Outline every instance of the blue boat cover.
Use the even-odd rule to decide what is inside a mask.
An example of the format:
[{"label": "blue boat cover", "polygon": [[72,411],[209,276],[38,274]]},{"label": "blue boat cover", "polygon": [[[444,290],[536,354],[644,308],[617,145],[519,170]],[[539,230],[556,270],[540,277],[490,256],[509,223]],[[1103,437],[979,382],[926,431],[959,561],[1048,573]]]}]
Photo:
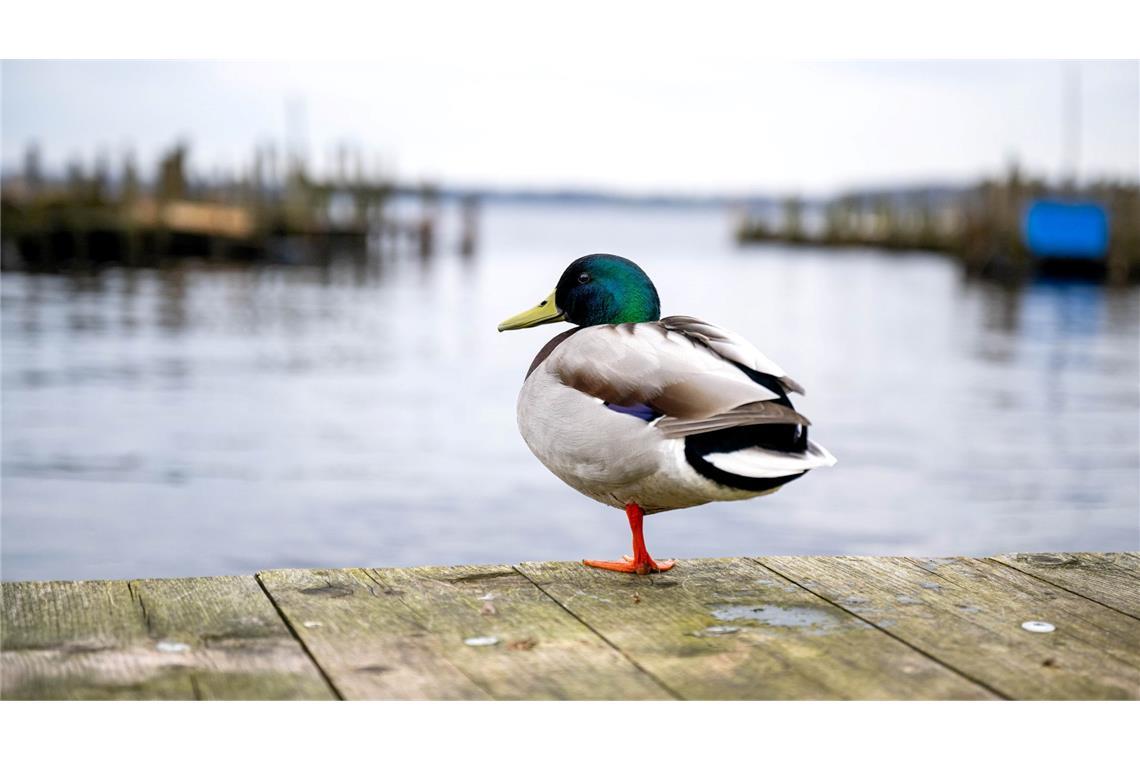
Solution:
[{"label": "blue boat cover", "polygon": [[1026,245],[1035,256],[1043,258],[1058,258],[1102,259],[1106,255],[1109,238],[1109,223],[1107,211],[1099,204],[1091,202],[1078,202],[1051,200],[1038,200],[1030,204],[1025,213],[1023,229]]}]

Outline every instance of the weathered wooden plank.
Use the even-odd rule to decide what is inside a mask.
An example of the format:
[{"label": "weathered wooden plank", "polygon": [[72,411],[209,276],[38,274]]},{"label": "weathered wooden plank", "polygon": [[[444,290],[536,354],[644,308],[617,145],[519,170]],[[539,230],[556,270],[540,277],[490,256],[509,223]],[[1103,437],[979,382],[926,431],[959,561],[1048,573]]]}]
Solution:
[{"label": "weathered wooden plank", "polygon": [[131,587],[142,608],[151,637],[165,643],[164,649],[179,649],[179,644],[187,646],[185,653],[197,697],[203,699],[331,699],[336,696],[318,669],[286,626],[272,603],[253,576],[221,577],[131,581]]},{"label": "weathered wooden plank", "polygon": [[443,655],[485,691],[498,699],[669,699],[674,697],[517,571],[507,566],[461,566],[374,570],[370,572],[388,594],[396,594],[418,620]]},{"label": "weathered wooden plank", "polygon": [[[758,561],[948,665],[1007,696],[1022,699],[1123,699],[1140,697],[1140,624],[1134,619],[997,563],[963,558],[919,561],[904,558],[830,557],[764,557]],[[1027,621],[1045,621],[1057,627],[1052,633],[1034,633],[1021,627]]]},{"label": "weathered wooden plank", "polygon": [[666,575],[642,577],[612,574],[569,563],[525,563],[519,570],[672,691],[689,699],[990,698],[993,694],[845,612],[747,559],[687,560]]},{"label": "weathered wooden plank", "polygon": [[4,651],[61,648],[97,650],[146,638],[145,622],[126,581],[32,582],[0,582],[3,604],[2,647]]},{"label": "weathered wooden plank", "polygon": [[[262,575],[272,600],[252,577],[96,582],[4,583],[0,692],[4,698],[318,698],[336,696],[296,637],[300,636],[343,696],[362,698],[860,698],[1140,698],[1140,554],[1067,554],[921,561],[898,558],[779,558],[686,561],[664,576],[621,576],[566,563],[440,568],[269,572]],[[1032,633],[1020,625],[1041,619],[1057,627],[1052,633]]]},{"label": "weathered wooden plank", "polygon": [[3,596],[3,630],[0,657],[0,694],[5,699],[194,699],[193,685],[184,671],[174,668],[175,656],[155,650],[139,606],[132,596],[127,582],[82,581],[78,582],[25,582],[0,584]]},{"label": "weathered wooden plank", "polygon": [[337,570],[281,570],[262,572],[258,576],[278,607],[342,697],[352,699],[487,699],[490,695],[444,657],[427,629],[394,591],[385,588],[363,569]]},{"label": "weathered wooden plank", "polygon": [[1038,553],[1003,555],[991,558],[1041,579],[1140,619],[1140,553]]},{"label": "weathered wooden plank", "polygon": [[252,577],[155,580],[151,581],[3,583],[3,697],[10,699],[87,699],[330,698],[332,693]]}]

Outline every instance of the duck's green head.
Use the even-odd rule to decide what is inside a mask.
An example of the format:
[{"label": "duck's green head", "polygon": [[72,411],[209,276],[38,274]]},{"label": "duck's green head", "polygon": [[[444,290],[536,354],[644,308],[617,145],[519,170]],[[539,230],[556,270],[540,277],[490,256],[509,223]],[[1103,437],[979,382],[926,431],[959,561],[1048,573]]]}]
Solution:
[{"label": "duck's green head", "polygon": [[581,326],[654,321],[660,319],[660,301],[653,283],[637,264],[622,257],[605,254],[594,254],[577,259],[564,271],[554,291],[535,308],[525,311],[500,323],[498,327],[499,331],[525,328],[553,322],[566,321]]}]

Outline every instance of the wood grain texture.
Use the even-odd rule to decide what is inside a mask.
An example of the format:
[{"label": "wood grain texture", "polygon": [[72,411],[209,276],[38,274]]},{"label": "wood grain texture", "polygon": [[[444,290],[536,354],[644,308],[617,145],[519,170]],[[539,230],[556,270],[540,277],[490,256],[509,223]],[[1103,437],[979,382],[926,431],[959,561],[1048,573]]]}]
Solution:
[{"label": "wood grain texture", "polygon": [[[1021,699],[1135,699],[1140,697],[1140,623],[1134,619],[998,563],[972,559],[913,560],[904,558],[802,557],[765,557],[759,562],[852,612],[943,663],[1009,697]],[[1052,623],[1057,629],[1050,634],[1025,631],[1021,623],[1034,620]]]},{"label": "wood grain texture", "polygon": [[315,666],[304,654],[252,576],[141,581],[17,583],[3,583],[3,698],[8,699],[245,699],[328,698],[334,696]]},{"label": "wood grain texture", "polygon": [[666,575],[641,577],[594,570],[575,563],[527,563],[519,566],[520,571],[677,695],[690,699],[991,698],[992,694],[854,617],[746,559],[684,561]]},{"label": "wood grain texture", "polygon": [[991,559],[1010,566],[1136,618],[1140,619],[1140,553],[1037,553],[1027,554],[1001,555]]},{"label": "wood grain texture", "polygon": [[79,582],[31,582],[2,584],[4,625],[0,658],[0,695],[5,699],[194,699],[193,686],[185,672],[175,667],[178,659],[155,650],[140,608],[125,581],[83,581]]},{"label": "wood grain texture", "polygon": [[[158,580],[3,583],[0,695],[7,699],[283,699],[287,698],[480,699],[978,698],[1140,699],[1140,554],[1077,554],[967,559],[781,557],[684,561],[666,575],[639,577],[594,570],[575,563],[376,569],[270,571],[259,576]],[[1027,632],[1021,624],[1035,619],[1055,625],[1051,633]]]},{"label": "wood grain texture", "polygon": [[187,657],[196,696],[201,699],[332,699],[335,695],[318,669],[286,626],[281,617],[253,576],[131,581],[131,587],[142,608],[151,637],[163,642],[166,649],[177,648],[178,642],[189,646]]},{"label": "wood grain texture", "polygon": [[671,699],[672,695],[510,566],[461,566],[369,571],[387,593],[396,594],[419,621],[439,652],[486,692],[499,699]]},{"label": "wood grain texture", "polygon": [[364,569],[337,570],[281,570],[262,572],[258,576],[271,598],[340,694],[346,699],[488,699],[491,695],[444,657],[434,637],[396,592],[384,587]]}]

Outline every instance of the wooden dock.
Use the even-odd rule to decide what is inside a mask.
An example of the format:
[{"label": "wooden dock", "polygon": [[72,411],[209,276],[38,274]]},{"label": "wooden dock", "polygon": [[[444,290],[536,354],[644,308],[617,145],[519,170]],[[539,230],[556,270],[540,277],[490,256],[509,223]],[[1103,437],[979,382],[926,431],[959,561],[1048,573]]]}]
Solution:
[{"label": "wooden dock", "polygon": [[3,583],[2,697],[8,699],[1140,699],[1140,553],[1011,555],[982,559],[783,557],[686,560],[664,576],[624,576],[561,562],[398,569],[274,570],[252,576],[125,581],[13,582]]}]

